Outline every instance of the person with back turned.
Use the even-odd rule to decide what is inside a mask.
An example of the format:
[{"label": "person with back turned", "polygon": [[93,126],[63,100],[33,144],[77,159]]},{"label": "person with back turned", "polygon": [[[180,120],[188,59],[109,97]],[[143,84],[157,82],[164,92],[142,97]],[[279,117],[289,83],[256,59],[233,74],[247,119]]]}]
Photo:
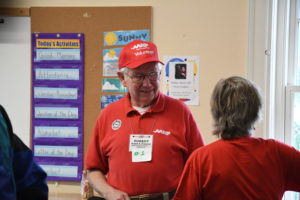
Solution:
[{"label": "person with back turned", "polygon": [[225,200],[229,199],[236,200],[281,200],[285,191],[300,191],[300,152],[292,147],[278,141],[271,139],[263,139],[250,136],[255,129],[255,123],[259,119],[262,105],[261,97],[257,88],[253,83],[246,79],[238,76],[234,76],[219,81],[215,87],[211,99],[211,110],[214,122],[214,129],[213,134],[219,136],[220,139],[193,152],[187,162],[180,182],[175,195],[174,200]]}]

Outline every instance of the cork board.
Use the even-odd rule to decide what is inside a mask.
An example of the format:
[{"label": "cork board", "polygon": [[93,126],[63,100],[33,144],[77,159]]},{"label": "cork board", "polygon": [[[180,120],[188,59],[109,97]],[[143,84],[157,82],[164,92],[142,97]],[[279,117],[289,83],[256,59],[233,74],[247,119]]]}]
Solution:
[{"label": "cork board", "polygon": [[31,33],[83,33],[84,35],[84,90],[84,155],[85,155],[95,122],[101,110],[100,103],[100,98],[103,93],[101,89],[102,81],[102,52],[104,45],[104,32],[116,31],[149,30],[151,34],[152,22],[152,8],[149,6],[143,6],[139,7],[30,7],[31,25]]}]

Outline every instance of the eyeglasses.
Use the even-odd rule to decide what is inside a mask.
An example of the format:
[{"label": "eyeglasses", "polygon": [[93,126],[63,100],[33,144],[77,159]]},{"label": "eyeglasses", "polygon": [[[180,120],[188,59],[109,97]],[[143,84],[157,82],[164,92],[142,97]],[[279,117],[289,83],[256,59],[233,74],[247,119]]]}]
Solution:
[{"label": "eyeglasses", "polygon": [[159,74],[161,73],[155,72],[150,72],[146,74],[142,74],[130,75],[127,73],[126,73],[129,78],[134,82],[136,83],[140,83],[147,77],[150,81],[154,81],[158,80]]}]

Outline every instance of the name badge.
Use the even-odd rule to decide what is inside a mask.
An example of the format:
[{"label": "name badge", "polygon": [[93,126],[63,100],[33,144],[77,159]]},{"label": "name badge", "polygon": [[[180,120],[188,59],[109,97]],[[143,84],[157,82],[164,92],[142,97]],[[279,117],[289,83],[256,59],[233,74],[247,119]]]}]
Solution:
[{"label": "name badge", "polygon": [[129,151],[132,152],[132,162],[144,162],[151,161],[152,159],[153,138],[153,135],[147,135],[135,134],[131,134],[130,137]]}]

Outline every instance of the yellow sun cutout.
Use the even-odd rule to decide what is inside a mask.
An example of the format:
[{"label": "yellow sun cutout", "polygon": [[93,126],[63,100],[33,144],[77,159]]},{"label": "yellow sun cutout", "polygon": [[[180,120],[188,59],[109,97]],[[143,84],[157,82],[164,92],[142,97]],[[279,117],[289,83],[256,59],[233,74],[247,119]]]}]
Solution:
[{"label": "yellow sun cutout", "polygon": [[108,57],[110,58],[114,58],[116,55],[116,53],[114,49],[110,49],[108,52]]},{"label": "yellow sun cutout", "polygon": [[104,38],[107,45],[112,45],[116,43],[117,39],[117,35],[113,32],[108,32],[105,36],[105,38]]}]

